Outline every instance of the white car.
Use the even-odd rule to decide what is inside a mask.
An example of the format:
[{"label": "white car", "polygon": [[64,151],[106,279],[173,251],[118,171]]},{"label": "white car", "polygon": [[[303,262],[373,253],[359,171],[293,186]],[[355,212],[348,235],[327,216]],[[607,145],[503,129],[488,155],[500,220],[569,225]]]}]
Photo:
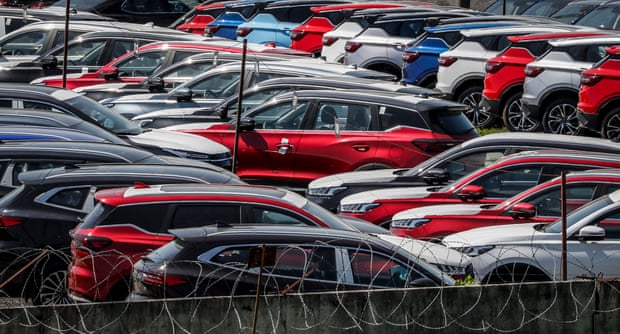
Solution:
[{"label": "white car", "polygon": [[[443,244],[472,257],[473,271],[482,282],[495,283],[505,282],[562,280],[562,221],[560,219],[553,223],[547,224],[514,224],[474,229],[450,235],[443,239]],[[567,279],[614,277],[620,277],[620,190],[600,198],[571,212],[566,219]]]},{"label": "white car", "polygon": [[576,26],[549,24],[533,24],[525,26],[484,28],[464,30],[460,33],[464,35],[463,40],[451,49],[440,54],[438,62],[437,82],[435,87],[445,98],[469,105],[470,109],[467,113],[468,118],[477,127],[489,127],[499,121],[498,117],[482,108],[482,93],[484,85],[485,69],[486,63],[491,57],[495,57],[502,50],[509,45],[509,36],[546,32],[555,32],[577,30]]},{"label": "white car", "polygon": [[[521,99],[521,110],[515,110],[513,115],[506,115],[506,119],[514,120],[507,124],[509,129],[519,131],[537,131],[543,129],[547,132],[574,135],[581,132],[576,110],[581,72],[600,60],[605,56],[605,47],[620,44],[620,36],[615,34],[607,36],[585,37],[581,38],[553,40],[549,41],[551,48],[547,53],[527,65],[525,71],[526,76],[523,85],[523,93]],[[531,124],[531,127],[521,128],[520,124]]]}]

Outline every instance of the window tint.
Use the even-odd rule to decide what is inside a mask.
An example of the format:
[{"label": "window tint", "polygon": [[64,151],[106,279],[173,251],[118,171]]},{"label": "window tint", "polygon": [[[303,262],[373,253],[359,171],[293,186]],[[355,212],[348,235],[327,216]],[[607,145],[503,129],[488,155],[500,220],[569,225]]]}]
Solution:
[{"label": "window tint", "polygon": [[526,42],[528,43],[519,44],[519,46],[521,46],[528,50],[534,57],[538,57],[543,54],[548,50],[549,50],[551,46],[546,42],[548,41],[537,41],[535,42]]},{"label": "window tint", "polygon": [[277,275],[295,277],[304,277],[307,279],[315,279],[335,281],[337,278],[337,271],[335,263],[335,253],[334,248],[329,247],[305,246],[279,246],[276,250],[276,262],[274,266],[267,269],[273,275]]},{"label": "window tint", "polygon": [[169,229],[193,227],[215,224],[224,224],[226,225],[241,224],[241,209],[239,205],[208,205],[202,204],[200,205],[181,205],[177,207],[172,217],[170,224]]},{"label": "window tint", "polygon": [[164,75],[164,79],[169,78],[187,78],[188,80],[197,75],[207,71],[213,67],[213,62],[199,62],[197,63],[188,63],[174,69],[168,72]]},{"label": "window tint", "polygon": [[305,5],[303,6],[293,6],[290,10],[289,16],[288,19],[282,20],[286,22],[297,23],[301,23],[307,19],[313,14],[310,10],[310,6],[309,5]]},{"label": "window tint", "polygon": [[236,92],[239,82],[240,72],[225,72],[223,73],[218,73],[202,80],[194,83],[191,87],[193,94],[201,96],[205,98],[225,98],[232,95]]},{"label": "window tint", "polygon": [[42,47],[49,33],[45,31],[31,31],[16,36],[5,41],[0,45],[2,53],[2,55],[34,55],[39,54]]},{"label": "window tint", "polygon": [[398,126],[409,126],[418,128],[427,129],[428,127],[420,115],[416,111],[397,108],[389,106],[388,107],[382,106],[379,109],[379,121],[381,125],[381,129],[386,130]]},{"label": "window tint", "polygon": [[418,272],[411,271],[400,263],[391,258],[379,253],[355,249],[357,250],[349,250],[349,257],[354,283],[374,287],[396,287],[401,288],[406,286],[406,283],[414,279],[422,277]]},{"label": "window tint", "polygon": [[58,192],[47,201],[51,204],[77,209],[82,209],[85,200],[90,192],[90,186],[86,187],[68,189],[64,189]]},{"label": "window tint", "polygon": [[597,5],[593,3],[584,3],[582,4],[574,3],[568,5],[554,13],[551,17],[553,19],[561,22],[562,23],[571,24],[586,14]]},{"label": "window tint", "polygon": [[177,50],[175,51],[174,52],[174,56],[172,60],[172,63],[176,63],[190,56],[198,54],[203,52],[205,51],[199,50],[195,50],[193,51],[189,50],[185,51]]},{"label": "window tint", "polygon": [[303,226],[312,225],[300,217],[294,216],[289,213],[278,210],[272,208],[260,207],[254,207],[251,210],[252,214],[252,218],[248,223],[280,224],[283,225],[298,225]]},{"label": "window tint", "polygon": [[595,9],[590,12],[577,21],[576,24],[584,26],[595,27],[595,28],[613,30],[620,30],[620,7],[615,7],[611,8],[609,7],[603,6]]},{"label": "window tint", "polygon": [[538,184],[543,170],[542,166],[519,166],[496,171],[483,176],[471,183],[477,185],[478,185],[484,188],[487,197],[507,198]]},{"label": "window tint", "polygon": [[[548,191],[537,193],[536,195],[526,199],[524,201],[536,206],[538,216],[544,216],[559,217],[561,214],[561,194],[560,187],[555,187]],[[592,184],[587,185],[579,184],[568,184],[566,188],[567,207],[567,211],[571,211],[587,202],[591,201],[596,189],[596,185]]]},{"label": "window tint", "polygon": [[437,168],[443,168],[447,170],[451,180],[456,180],[481,168],[488,166],[504,156],[503,150],[499,151],[491,151],[477,152],[460,156],[437,165]]},{"label": "window tint", "polygon": [[[243,112],[247,111],[261,104],[270,98],[274,96],[290,90],[287,88],[271,88],[249,93],[244,93],[243,98],[242,104],[242,108]],[[227,106],[228,116],[231,116],[237,113],[238,105],[238,99],[234,98],[229,100]]]},{"label": "window tint", "polygon": [[309,102],[307,101],[297,101],[296,99],[275,105],[274,105],[251,114],[256,123],[256,128],[271,129],[300,129],[303,118]]},{"label": "window tint", "polygon": [[[58,31],[55,36],[54,41],[52,47],[56,47],[62,45],[64,42],[64,31]],[[70,30],[68,34],[68,39],[71,40],[80,35],[84,33],[84,31],[72,31]]]},{"label": "window tint", "polygon": [[438,110],[434,110],[428,113],[430,127],[434,132],[452,135],[462,135],[475,133],[476,129],[465,115],[461,111]]},{"label": "window tint", "polygon": [[144,205],[131,205],[118,207],[110,213],[100,225],[134,225],[150,233],[160,233],[162,230],[162,225],[168,211],[169,204],[148,204]]},{"label": "window tint", "polygon": [[153,72],[163,61],[165,59],[165,55],[160,52],[144,52],[146,53],[141,53],[117,66],[119,71],[119,76],[125,76],[129,75],[134,76],[147,76]]},{"label": "window tint", "polygon": [[[105,50],[106,42],[108,42],[104,40],[94,41],[83,43],[75,44],[70,47],[69,48],[67,53],[68,65],[88,65],[93,66],[97,65],[100,58]],[[60,52],[57,57],[64,57],[64,53]]]}]

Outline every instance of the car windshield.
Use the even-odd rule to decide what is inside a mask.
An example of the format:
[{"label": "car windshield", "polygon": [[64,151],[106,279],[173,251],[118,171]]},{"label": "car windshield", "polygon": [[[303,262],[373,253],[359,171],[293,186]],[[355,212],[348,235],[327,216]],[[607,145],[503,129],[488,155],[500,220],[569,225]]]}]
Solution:
[{"label": "car windshield", "polygon": [[[613,202],[609,196],[603,196],[588,204],[581,207],[571,212],[566,218],[566,225],[567,229],[580,221],[585,217],[613,203]],[[562,221],[563,220],[559,219],[552,223],[549,224],[544,227],[544,231],[548,233],[561,233],[562,229]]]},{"label": "car windshield", "polygon": [[323,222],[331,228],[335,228],[337,229],[344,230],[359,231],[358,229],[340,219],[338,216],[319,205],[313,202],[308,200],[302,209],[319,218]]},{"label": "car windshield", "polygon": [[584,16],[580,19],[576,21],[576,24],[581,26],[596,27],[594,28],[613,30],[620,30],[620,6],[616,6],[610,7],[601,6],[593,10]]},{"label": "car windshield", "polygon": [[568,5],[554,13],[551,18],[561,22],[562,23],[571,24],[575,22],[576,20],[580,18],[593,9],[597,5],[589,3],[585,3],[579,4]]},{"label": "car windshield", "polygon": [[121,115],[115,113],[106,107],[87,97],[69,91],[59,90],[51,94],[51,95],[60,100],[62,100],[73,107],[83,112],[94,123],[118,135],[136,135],[142,133],[142,130],[135,124]]}]

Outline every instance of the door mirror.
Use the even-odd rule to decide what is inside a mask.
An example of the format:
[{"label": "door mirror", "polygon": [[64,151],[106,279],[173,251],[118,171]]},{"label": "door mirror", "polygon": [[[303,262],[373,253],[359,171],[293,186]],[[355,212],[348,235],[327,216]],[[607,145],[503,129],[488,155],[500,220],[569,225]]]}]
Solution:
[{"label": "door mirror", "polygon": [[535,216],[537,212],[536,208],[533,204],[525,202],[520,202],[522,203],[515,204],[507,213],[515,219],[527,219]]},{"label": "door mirror", "polygon": [[243,131],[253,131],[255,128],[255,120],[250,118],[242,118],[240,121],[239,125],[239,129]]},{"label": "door mirror", "polygon": [[177,102],[188,102],[192,100],[193,93],[191,89],[189,88],[181,88],[174,91],[173,96],[174,97],[176,98]]},{"label": "door mirror", "polygon": [[589,225],[580,229],[578,233],[577,234],[577,238],[584,241],[591,240],[603,240],[605,237],[605,230],[599,226],[593,225]]},{"label": "door mirror", "polygon": [[432,168],[424,173],[422,176],[423,180],[429,185],[435,185],[444,184],[448,182],[449,180],[449,174],[447,170],[442,168]]},{"label": "door mirror", "polygon": [[43,70],[52,69],[53,69],[57,68],[58,64],[58,60],[55,56],[51,55],[47,55],[45,56],[40,58],[37,62],[38,65],[42,67]]},{"label": "door mirror", "polygon": [[163,78],[159,77],[154,77],[152,78],[147,78],[145,84],[148,88],[150,92],[162,92],[165,90]]},{"label": "door mirror", "polygon": [[101,74],[105,80],[113,80],[118,79],[119,75],[119,71],[117,67],[111,66],[106,66],[101,69]]},{"label": "door mirror", "polygon": [[476,185],[468,185],[464,187],[457,193],[457,195],[461,200],[465,202],[472,201],[476,201],[481,199],[485,197],[485,192],[484,188],[481,187]]}]

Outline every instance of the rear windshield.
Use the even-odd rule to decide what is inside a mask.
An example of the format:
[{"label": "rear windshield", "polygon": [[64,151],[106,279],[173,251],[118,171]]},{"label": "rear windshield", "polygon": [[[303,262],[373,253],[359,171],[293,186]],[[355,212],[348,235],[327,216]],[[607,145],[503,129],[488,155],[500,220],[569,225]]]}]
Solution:
[{"label": "rear windshield", "polygon": [[153,263],[163,263],[171,260],[175,258],[184,248],[184,242],[178,239],[175,239],[150,253],[149,255],[145,257],[146,261],[149,261]]},{"label": "rear windshield", "polygon": [[431,129],[435,132],[454,136],[469,135],[477,133],[477,131],[465,114],[459,111],[441,110],[440,110],[429,113],[430,123]]}]

